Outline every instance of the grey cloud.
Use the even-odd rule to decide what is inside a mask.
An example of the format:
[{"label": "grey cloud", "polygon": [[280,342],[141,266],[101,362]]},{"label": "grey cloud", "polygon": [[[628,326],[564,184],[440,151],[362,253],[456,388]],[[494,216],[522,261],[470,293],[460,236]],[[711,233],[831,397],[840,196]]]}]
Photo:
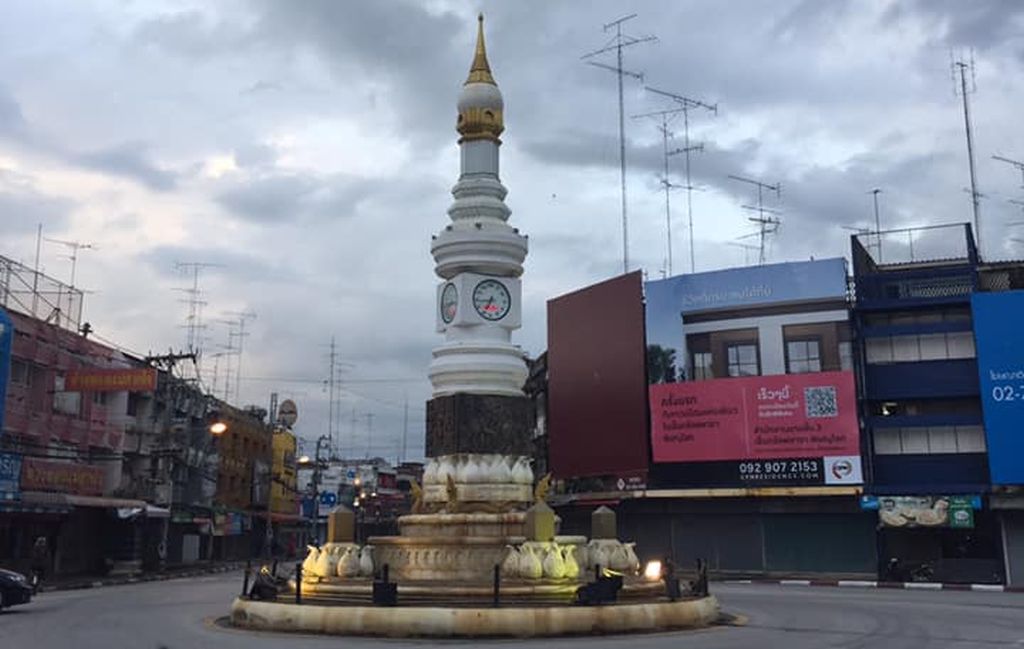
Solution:
[{"label": "grey cloud", "polygon": [[312,174],[286,173],[277,173],[239,181],[230,181],[230,186],[217,194],[216,200],[235,215],[244,219],[260,223],[279,222],[306,219],[343,218],[353,216],[358,206],[359,202],[379,186],[376,182],[351,178],[339,175],[323,177]]},{"label": "grey cloud", "polygon": [[0,135],[5,134],[14,134],[22,131],[25,127],[25,120],[19,103],[10,91],[0,84]]},{"label": "grey cloud", "polygon": [[0,218],[4,225],[4,231],[9,235],[26,234],[35,230],[38,224],[42,224],[48,232],[61,231],[67,226],[69,214],[75,207],[74,202],[67,199],[43,194],[33,188],[25,179],[0,169]]},{"label": "grey cloud", "polygon": [[139,143],[124,143],[112,147],[74,155],[72,160],[82,166],[87,168],[120,176],[137,181],[151,189],[159,191],[168,191],[175,188],[177,181],[175,173],[159,167],[147,157],[146,146]]}]

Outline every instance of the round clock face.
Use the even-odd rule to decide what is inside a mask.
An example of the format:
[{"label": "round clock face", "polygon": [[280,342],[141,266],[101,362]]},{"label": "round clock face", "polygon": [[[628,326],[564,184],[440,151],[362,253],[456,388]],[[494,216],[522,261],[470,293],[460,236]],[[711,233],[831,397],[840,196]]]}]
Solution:
[{"label": "round clock face", "polygon": [[447,324],[451,323],[455,316],[457,311],[458,293],[456,286],[448,282],[442,290],[440,304],[440,312],[443,322]]},{"label": "round clock face", "polygon": [[486,320],[494,321],[501,320],[509,311],[511,304],[511,296],[506,286],[498,280],[486,279],[477,284],[473,291],[473,304],[478,314]]}]

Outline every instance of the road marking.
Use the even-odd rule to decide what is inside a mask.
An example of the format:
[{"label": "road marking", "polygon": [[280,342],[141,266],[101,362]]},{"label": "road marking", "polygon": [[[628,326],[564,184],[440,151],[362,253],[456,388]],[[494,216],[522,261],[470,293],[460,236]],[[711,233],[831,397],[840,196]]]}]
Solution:
[{"label": "road marking", "polygon": [[809,586],[812,582],[809,580],[780,580],[778,584],[785,585],[790,585]]},{"label": "road marking", "polygon": [[971,584],[970,588],[972,591],[995,592],[1004,592],[1005,588],[1001,585],[981,584]]},{"label": "road marking", "polygon": [[938,590],[943,589],[943,584],[939,583],[921,582],[904,582],[904,589]]},{"label": "road marking", "polygon": [[873,588],[877,587],[877,581],[857,580],[838,580],[837,585],[841,587],[852,587]]}]

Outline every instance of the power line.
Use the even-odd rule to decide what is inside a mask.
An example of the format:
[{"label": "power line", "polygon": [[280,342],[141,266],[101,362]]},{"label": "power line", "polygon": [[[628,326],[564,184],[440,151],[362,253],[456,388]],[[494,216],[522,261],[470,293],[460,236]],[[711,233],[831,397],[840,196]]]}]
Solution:
[{"label": "power line", "polygon": [[636,17],[635,13],[623,17],[604,25],[603,29],[606,33],[614,27],[615,35],[604,47],[583,55],[581,59],[586,60],[612,51],[616,52],[616,65],[612,66],[595,61],[585,61],[590,65],[616,73],[617,78],[620,174],[622,227],[623,241],[623,273],[629,272],[628,226],[627,213],[625,141],[623,79],[625,75],[643,82],[643,74],[623,69],[623,49],[634,45],[657,40],[655,36],[634,37],[623,34],[622,24]]}]

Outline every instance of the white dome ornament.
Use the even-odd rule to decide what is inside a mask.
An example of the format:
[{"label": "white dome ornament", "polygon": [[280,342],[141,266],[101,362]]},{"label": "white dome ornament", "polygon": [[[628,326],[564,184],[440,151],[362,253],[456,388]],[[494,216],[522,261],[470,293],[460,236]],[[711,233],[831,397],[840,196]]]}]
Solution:
[{"label": "white dome ornament", "polygon": [[580,573],[580,567],[575,556],[576,546],[570,545],[563,548],[563,561],[565,569],[564,574],[565,577],[571,579],[577,579]]},{"label": "white dome ornament", "polygon": [[507,552],[501,566],[501,575],[505,577],[519,577],[519,568],[520,554],[513,545],[506,545]]},{"label": "white dome ornament", "polygon": [[553,579],[560,579],[566,576],[566,567],[560,551],[556,544],[552,543],[546,554],[542,564],[544,576]]},{"label": "white dome ornament", "polygon": [[427,463],[423,474],[422,481],[424,486],[431,485],[439,483],[438,474],[439,465],[437,459],[431,458]]},{"label": "white dome ornament", "polygon": [[308,545],[308,553],[302,564],[303,575],[307,578],[317,576],[317,566],[320,553],[320,549],[312,545]]},{"label": "white dome ornament", "polygon": [[372,545],[365,545],[360,552],[359,561],[359,574],[363,577],[372,577],[374,574],[374,564],[372,555],[373,547]]},{"label": "white dome ornament", "polygon": [[539,579],[543,574],[543,565],[530,546],[523,545],[520,552],[519,571],[520,576],[525,579]]}]

